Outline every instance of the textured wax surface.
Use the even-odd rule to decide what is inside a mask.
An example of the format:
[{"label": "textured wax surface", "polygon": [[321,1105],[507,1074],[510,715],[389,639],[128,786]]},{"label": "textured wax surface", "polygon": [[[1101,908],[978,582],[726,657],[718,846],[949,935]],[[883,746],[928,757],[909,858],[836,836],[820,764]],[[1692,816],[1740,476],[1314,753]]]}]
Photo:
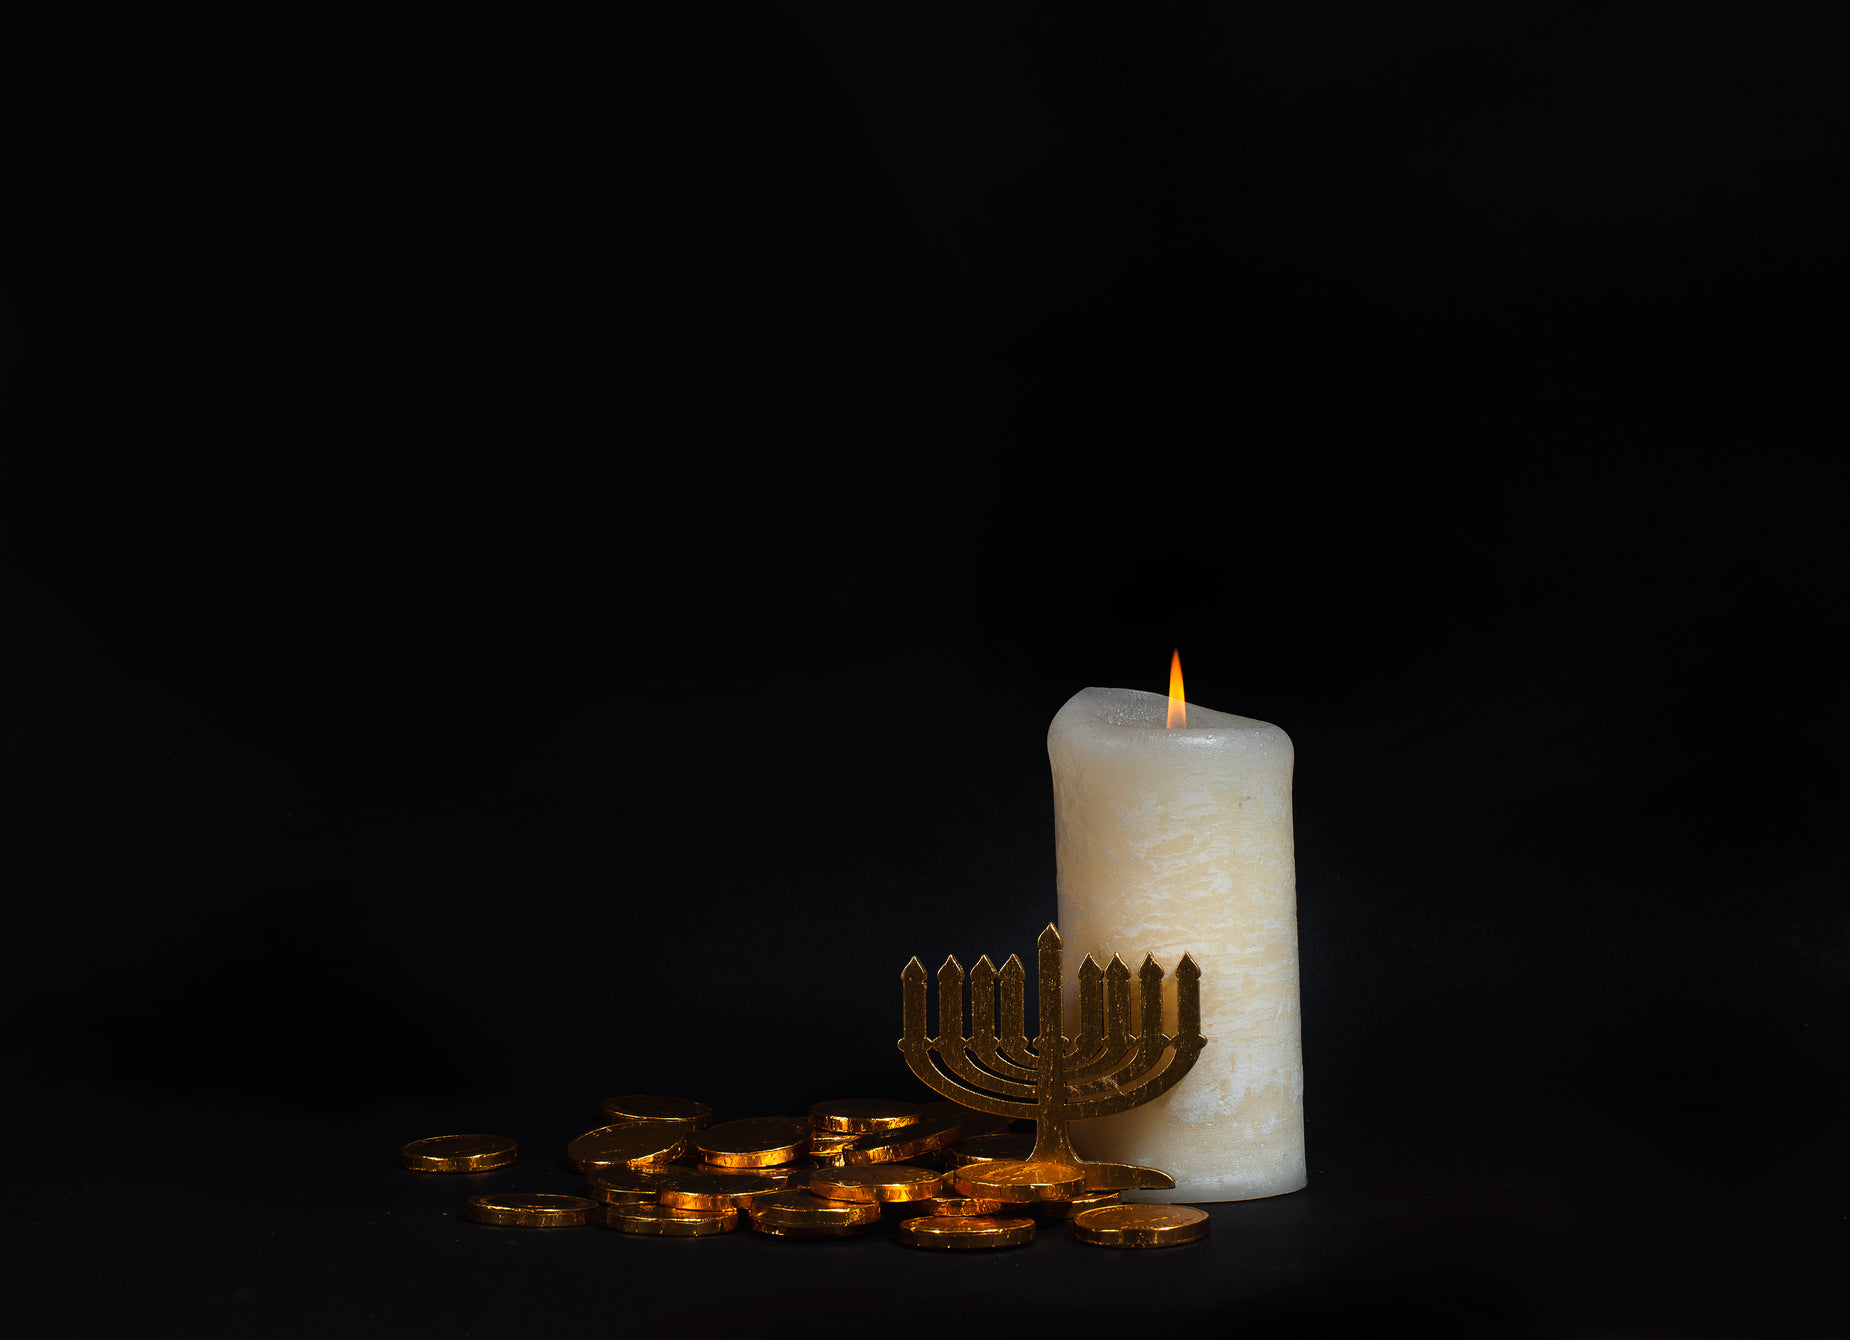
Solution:
[{"label": "textured wax surface", "polygon": [[[1167,697],[1133,690],[1087,688],[1069,700],[1053,720],[1048,739],[1055,796],[1059,928],[1073,960],[1089,952],[1103,964],[1116,952],[1134,972],[1148,952],[1171,976],[1185,951],[1200,965],[1203,1050],[1191,1073],[1165,1096],[1125,1114],[1073,1123],[1072,1136],[1081,1155],[1157,1166],[1176,1178],[1173,1192],[1127,1193],[1127,1200],[1216,1201],[1275,1195],[1306,1185],[1291,786],[1294,754],[1288,735],[1273,725],[1188,704],[1186,729],[1167,730]],[[1175,1028],[1173,985],[1165,981],[1165,1030]]]}]

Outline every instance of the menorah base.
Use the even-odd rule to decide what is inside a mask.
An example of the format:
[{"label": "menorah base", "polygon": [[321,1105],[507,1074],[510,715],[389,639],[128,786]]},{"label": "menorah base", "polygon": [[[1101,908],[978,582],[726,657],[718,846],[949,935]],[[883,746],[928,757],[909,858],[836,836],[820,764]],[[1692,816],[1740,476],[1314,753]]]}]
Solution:
[{"label": "menorah base", "polygon": [[1173,1176],[1159,1169],[1112,1161],[1084,1159],[1074,1149],[1064,1122],[1037,1123],[1035,1144],[1028,1159],[1078,1168],[1085,1173],[1087,1191],[1170,1190],[1176,1186]]},{"label": "menorah base", "polygon": [[1078,1160],[1076,1165],[1085,1172],[1087,1191],[1129,1190],[1140,1189],[1163,1190],[1173,1189],[1176,1185],[1172,1176],[1158,1169],[1121,1163]]}]

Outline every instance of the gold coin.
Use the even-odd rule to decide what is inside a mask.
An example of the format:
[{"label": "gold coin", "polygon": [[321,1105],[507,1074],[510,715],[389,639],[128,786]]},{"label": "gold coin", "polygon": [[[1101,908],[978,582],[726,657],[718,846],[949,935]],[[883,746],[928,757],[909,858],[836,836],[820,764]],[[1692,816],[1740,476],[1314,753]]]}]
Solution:
[{"label": "gold coin", "polygon": [[1038,1201],[1033,1207],[1038,1216],[1044,1219],[1053,1218],[1072,1218],[1086,1210],[1123,1203],[1121,1193],[1117,1191],[1098,1191],[1084,1193],[1069,1200]]},{"label": "gold coin", "polygon": [[817,1170],[807,1162],[760,1168],[731,1167],[702,1163],[692,1170],[700,1173],[730,1176],[751,1177],[763,1180],[768,1189],[790,1190],[807,1188],[808,1180]]},{"label": "gold coin", "polygon": [[859,1232],[881,1219],[881,1205],[833,1201],[820,1198],[805,1190],[784,1190],[768,1196],[756,1198],[748,1211],[750,1226],[754,1231],[775,1236],[844,1236]]},{"label": "gold coin", "polygon": [[593,1223],[599,1209],[593,1201],[575,1196],[548,1194],[520,1194],[498,1193],[473,1197],[468,1202],[467,1217],[476,1222],[501,1226],[542,1227],[580,1226]]},{"label": "gold coin", "polygon": [[401,1162],[406,1168],[423,1172],[477,1172],[508,1166],[516,1161],[518,1149],[516,1141],[508,1137],[483,1134],[467,1134],[429,1137],[409,1142],[401,1148]]},{"label": "gold coin", "polygon": [[928,1200],[943,1188],[943,1172],[902,1164],[881,1164],[877,1165],[818,1170],[809,1179],[808,1188],[813,1194],[835,1201],[880,1203]]},{"label": "gold coin", "polygon": [[737,1228],[740,1216],[737,1208],[727,1204],[723,1209],[686,1210],[657,1205],[613,1205],[605,1206],[603,1222],[605,1226],[622,1232],[671,1236],[706,1236],[730,1232]]},{"label": "gold coin", "polygon": [[1033,1240],[1035,1225],[1033,1219],[980,1216],[921,1216],[901,1221],[896,1234],[899,1241],[913,1247],[961,1250],[998,1248],[1028,1244]]},{"label": "gold coin", "polygon": [[866,1138],[864,1133],[849,1133],[818,1130],[812,1130],[809,1137],[809,1151],[812,1155],[825,1156],[837,1154],[862,1142]]},{"label": "gold coin", "polygon": [[815,1169],[806,1161],[801,1163],[781,1165],[762,1168],[733,1167],[702,1163],[692,1168],[691,1171],[704,1174],[755,1178],[761,1180],[768,1189],[804,1189]]},{"label": "gold coin", "polygon": [[1062,1164],[1047,1162],[996,1160],[958,1169],[952,1175],[955,1191],[965,1195],[1014,1203],[1068,1199],[1085,1191],[1085,1177],[1082,1170]]},{"label": "gold coin", "polygon": [[949,1155],[956,1167],[974,1163],[999,1160],[1022,1161],[1031,1157],[1036,1138],[1034,1134],[991,1133],[967,1138],[950,1150]]},{"label": "gold coin", "polygon": [[844,1161],[844,1166],[900,1162],[956,1142],[961,1135],[961,1128],[954,1122],[922,1120],[898,1129],[869,1135],[859,1144],[844,1150],[837,1156]]},{"label": "gold coin", "polygon": [[631,1120],[604,1126],[582,1134],[571,1141],[566,1150],[567,1161],[575,1170],[586,1173],[596,1168],[614,1165],[637,1168],[668,1163],[685,1152],[692,1125],[687,1121]]},{"label": "gold coin", "polygon": [[592,1198],[609,1206],[660,1205],[659,1192],[654,1191],[642,1192],[611,1191],[601,1191],[593,1187],[588,1187]]},{"label": "gold coin", "polygon": [[941,1099],[924,1105],[920,1110],[923,1116],[929,1119],[949,1120],[954,1121],[962,1127],[966,1138],[1008,1131],[1011,1123],[1010,1118],[979,1112],[952,1101]]},{"label": "gold coin", "polygon": [[665,1177],[659,1192],[659,1203],[666,1207],[693,1210],[717,1209],[725,1207],[748,1208],[757,1198],[776,1194],[784,1189],[784,1179],[755,1176],[740,1176],[731,1172],[705,1173],[692,1170],[677,1171]]},{"label": "gold coin", "polygon": [[1078,1241],[1094,1245],[1127,1248],[1151,1248],[1179,1245],[1200,1240],[1209,1235],[1210,1221],[1206,1212],[1189,1205],[1119,1204],[1084,1211],[1075,1217],[1073,1237]]},{"label": "gold coin", "polygon": [[857,1099],[838,1099],[812,1105],[809,1115],[811,1124],[819,1130],[846,1133],[867,1133],[893,1130],[919,1121],[923,1118],[920,1107],[916,1104],[887,1100]]},{"label": "gold coin", "polygon": [[587,1194],[594,1199],[610,1204],[631,1203],[659,1203],[662,1185],[672,1175],[669,1169],[631,1169],[618,1164],[591,1170],[587,1175]]},{"label": "gold coin", "polygon": [[729,1166],[704,1162],[689,1165],[693,1171],[779,1180],[787,1180],[799,1174],[811,1171],[813,1166],[807,1159],[799,1162],[759,1167]]},{"label": "gold coin", "polygon": [[729,1167],[762,1167],[791,1162],[806,1152],[811,1128],[807,1120],[795,1117],[760,1117],[727,1122],[695,1134],[691,1141],[709,1163]]},{"label": "gold coin", "polygon": [[605,1099],[599,1106],[609,1122],[632,1120],[680,1120],[691,1121],[696,1129],[703,1129],[711,1123],[712,1109],[706,1104],[694,1100],[650,1095],[624,1095]]},{"label": "gold coin", "polygon": [[[971,1197],[947,1191],[928,1202],[931,1213],[935,1215],[957,1217],[992,1216],[1003,1213],[1010,1206],[1004,1201]],[[1058,1202],[1047,1202],[1051,1205]]]}]

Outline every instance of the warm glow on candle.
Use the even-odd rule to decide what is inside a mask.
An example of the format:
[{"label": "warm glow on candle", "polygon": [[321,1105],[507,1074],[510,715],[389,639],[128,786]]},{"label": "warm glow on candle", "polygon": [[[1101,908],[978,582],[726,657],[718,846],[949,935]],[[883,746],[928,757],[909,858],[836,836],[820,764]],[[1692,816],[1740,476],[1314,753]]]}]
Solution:
[{"label": "warm glow on candle", "polygon": [[1186,728],[1186,705],[1178,650],[1172,651],[1172,660],[1169,678],[1168,703],[1166,727],[1170,729]]}]

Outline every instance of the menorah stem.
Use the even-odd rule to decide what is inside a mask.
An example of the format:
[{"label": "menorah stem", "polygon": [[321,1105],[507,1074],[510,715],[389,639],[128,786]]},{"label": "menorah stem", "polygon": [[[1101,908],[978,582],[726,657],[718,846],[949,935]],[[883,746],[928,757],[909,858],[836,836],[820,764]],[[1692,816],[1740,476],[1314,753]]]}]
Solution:
[{"label": "menorah stem", "polygon": [[1035,1142],[1028,1159],[1039,1162],[1051,1162],[1069,1166],[1084,1166],[1084,1162],[1073,1149],[1065,1122],[1053,1123],[1041,1122],[1037,1124]]}]

